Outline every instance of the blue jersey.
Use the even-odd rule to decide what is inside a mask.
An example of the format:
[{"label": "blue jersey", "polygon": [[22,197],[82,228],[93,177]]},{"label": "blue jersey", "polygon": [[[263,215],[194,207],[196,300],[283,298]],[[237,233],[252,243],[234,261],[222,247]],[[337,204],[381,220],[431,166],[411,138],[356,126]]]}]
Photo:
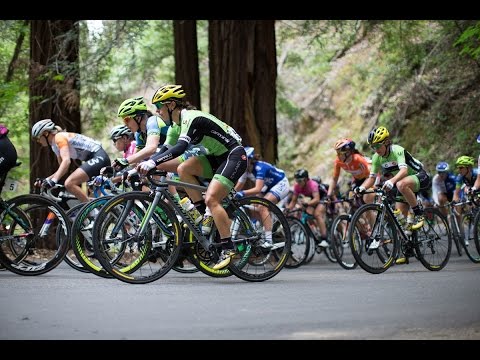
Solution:
[{"label": "blue jersey", "polygon": [[469,187],[473,187],[474,184],[476,180],[478,173],[478,168],[472,168],[472,178],[469,180],[465,177],[459,174],[456,177],[456,188],[461,188],[463,184],[467,185]]},{"label": "blue jersey", "polygon": [[260,179],[264,181],[264,185],[269,189],[285,178],[285,174],[283,170],[277,168],[269,163],[262,161],[256,161],[253,169],[251,173],[244,173],[239,180],[241,182],[245,182],[247,177],[252,181],[256,181],[256,179]]},{"label": "blue jersey", "polygon": [[165,142],[168,129],[171,127],[166,125],[160,117],[154,115],[148,118],[146,125],[146,133],[141,132],[140,129],[135,133],[136,149],[140,150],[144,148],[146,144],[146,140],[149,135],[156,135],[160,137],[158,145],[159,148]]}]

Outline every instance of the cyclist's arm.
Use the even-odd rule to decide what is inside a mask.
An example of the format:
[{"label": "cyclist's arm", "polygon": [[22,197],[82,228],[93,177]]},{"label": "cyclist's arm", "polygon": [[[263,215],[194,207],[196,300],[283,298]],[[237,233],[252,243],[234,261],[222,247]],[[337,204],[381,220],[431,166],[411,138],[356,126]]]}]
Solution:
[{"label": "cyclist's arm", "polygon": [[257,178],[255,182],[255,186],[254,187],[244,191],[245,196],[248,196],[255,195],[261,192],[262,189],[264,185],[264,179]]},{"label": "cyclist's arm", "polygon": [[297,202],[298,198],[298,194],[295,194],[295,192],[292,196],[291,200],[286,207],[288,210],[292,210]]},{"label": "cyclist's arm", "polygon": [[127,162],[128,160],[129,164],[134,164],[152,156],[156,151],[158,144],[160,140],[160,136],[151,134],[152,135],[148,135],[146,143],[144,148],[127,157]]},{"label": "cyclist's arm", "polygon": [[339,176],[334,176],[331,181],[329,185],[329,190],[328,188],[327,196],[332,197],[332,193],[333,193],[336,187],[338,182]]},{"label": "cyclist's arm", "polygon": [[401,167],[396,175],[391,178],[390,181],[391,182],[395,185],[396,183],[407,176],[408,176],[408,168],[406,165],[405,167]]},{"label": "cyclist's arm", "polygon": [[70,152],[69,148],[68,143],[65,145],[59,146],[59,150],[60,154],[57,158],[58,162],[59,162],[59,166],[56,172],[49,177],[47,178],[54,179],[58,182],[65,174],[66,174],[71,163]]}]

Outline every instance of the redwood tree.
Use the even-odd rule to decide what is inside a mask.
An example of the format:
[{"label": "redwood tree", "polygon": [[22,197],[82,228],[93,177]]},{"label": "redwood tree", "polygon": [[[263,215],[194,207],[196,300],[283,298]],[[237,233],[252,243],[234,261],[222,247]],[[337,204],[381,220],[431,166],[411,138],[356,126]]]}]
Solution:
[{"label": "redwood tree", "polygon": [[222,120],[233,126],[242,137],[244,145],[254,146],[257,152],[263,156],[265,160],[274,163],[277,159],[277,146],[278,140],[276,122],[276,53],[274,20],[264,20],[260,21],[252,20],[241,21],[237,20],[210,20],[209,25],[209,55],[210,77],[210,112]]},{"label": "redwood tree", "polygon": [[197,41],[196,20],[174,20],[173,23],[175,55],[175,75],[176,83],[182,85],[186,92],[189,101],[199,109],[201,108],[200,95],[200,86],[199,73],[198,54]]},{"label": "redwood tree", "polygon": [[[78,23],[74,20],[32,20],[30,35],[30,79],[29,88],[30,92],[29,115],[30,129],[37,120],[49,118],[59,126],[73,132],[81,132],[80,113],[78,58],[79,42],[79,34]],[[43,148],[35,141],[31,141],[30,152],[30,179],[31,185],[37,177],[43,178],[52,174],[59,167],[55,156],[49,147]]]}]

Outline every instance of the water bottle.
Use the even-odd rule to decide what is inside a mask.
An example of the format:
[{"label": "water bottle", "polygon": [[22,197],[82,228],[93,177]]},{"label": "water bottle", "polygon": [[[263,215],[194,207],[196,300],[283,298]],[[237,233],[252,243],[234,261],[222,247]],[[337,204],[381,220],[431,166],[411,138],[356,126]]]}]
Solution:
[{"label": "water bottle", "polygon": [[398,209],[395,209],[393,213],[401,227],[404,229],[405,229],[406,221],[406,219],[402,212]]},{"label": "water bottle", "polygon": [[415,222],[414,214],[410,212],[409,211],[407,218],[407,225],[405,233],[406,235],[410,235],[412,234],[412,230],[411,229],[413,225]]},{"label": "water bottle", "polygon": [[195,207],[194,205],[188,197],[184,197],[180,202],[180,204],[182,207],[192,219],[196,225],[200,223],[202,221],[203,217],[200,213]]}]

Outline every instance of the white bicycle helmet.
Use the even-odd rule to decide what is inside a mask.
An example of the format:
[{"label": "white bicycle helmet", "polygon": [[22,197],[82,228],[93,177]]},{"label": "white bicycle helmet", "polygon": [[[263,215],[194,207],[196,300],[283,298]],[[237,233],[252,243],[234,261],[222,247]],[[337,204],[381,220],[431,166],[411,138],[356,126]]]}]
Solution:
[{"label": "white bicycle helmet", "polygon": [[117,138],[119,138],[124,135],[126,135],[130,137],[132,134],[132,132],[127,126],[123,125],[117,125],[112,128],[110,132],[110,138],[113,140]]},{"label": "white bicycle helmet", "polygon": [[35,123],[32,128],[32,137],[34,138],[38,138],[45,131],[50,131],[54,129],[55,129],[55,123],[53,123],[51,119],[44,119]]}]

